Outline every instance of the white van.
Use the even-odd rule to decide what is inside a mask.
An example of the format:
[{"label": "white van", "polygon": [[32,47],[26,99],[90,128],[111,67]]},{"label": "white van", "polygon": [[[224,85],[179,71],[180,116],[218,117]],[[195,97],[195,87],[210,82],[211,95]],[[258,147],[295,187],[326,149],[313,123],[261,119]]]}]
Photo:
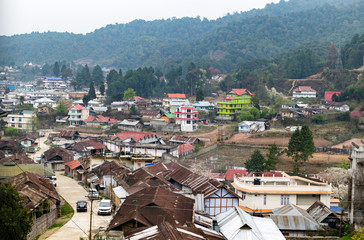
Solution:
[{"label": "white van", "polygon": [[112,210],[112,207],[111,200],[107,200],[103,199],[100,203],[98,209],[98,215],[110,215]]}]

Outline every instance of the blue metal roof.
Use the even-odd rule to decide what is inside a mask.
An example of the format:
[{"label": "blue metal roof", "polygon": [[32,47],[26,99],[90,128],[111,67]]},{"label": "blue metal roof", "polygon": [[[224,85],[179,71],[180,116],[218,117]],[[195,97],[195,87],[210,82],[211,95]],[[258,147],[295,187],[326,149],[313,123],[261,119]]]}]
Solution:
[{"label": "blue metal roof", "polygon": [[47,80],[62,80],[62,78],[60,77],[46,77]]},{"label": "blue metal roof", "polygon": [[330,209],[335,212],[341,212],[342,211],[342,207],[334,206],[330,206]]}]

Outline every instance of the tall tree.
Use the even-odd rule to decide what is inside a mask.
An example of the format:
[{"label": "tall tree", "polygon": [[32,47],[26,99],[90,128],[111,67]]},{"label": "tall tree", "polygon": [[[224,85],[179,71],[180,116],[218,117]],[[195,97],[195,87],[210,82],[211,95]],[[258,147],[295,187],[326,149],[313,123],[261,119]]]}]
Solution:
[{"label": "tall tree", "polygon": [[204,100],[204,94],[202,89],[200,87],[197,91],[196,97],[196,101],[200,101]]},{"label": "tall tree", "polygon": [[83,86],[88,85],[89,82],[91,82],[91,78],[92,80],[89,68],[87,64],[83,67],[82,73],[82,77],[83,83],[81,84],[85,85]]},{"label": "tall tree", "polygon": [[329,67],[333,69],[336,67],[336,64],[338,56],[338,52],[334,43],[331,43],[331,44],[328,54],[327,59]]},{"label": "tall tree", "polygon": [[301,166],[305,166],[307,162],[312,155],[316,150],[313,140],[313,137],[311,132],[308,126],[303,126],[301,130],[298,129],[293,133],[289,142],[288,148],[286,151],[287,156],[292,157],[294,161],[293,168],[293,172],[295,173],[299,173],[300,171]]},{"label": "tall tree", "polygon": [[[72,69],[70,68],[64,68],[66,69],[62,70],[61,75],[62,79],[66,79],[73,76]],[[65,66],[64,64],[63,66]]]},{"label": "tall tree", "polygon": [[267,171],[275,170],[276,168],[276,164],[278,163],[278,159],[279,151],[277,145],[273,144],[269,149],[269,153],[268,151],[267,156],[265,167]]},{"label": "tall tree", "polygon": [[66,116],[67,114],[67,109],[64,101],[60,100],[62,101],[59,101],[59,102],[55,109],[57,113],[57,115],[62,116]]},{"label": "tall tree", "polygon": [[91,100],[96,98],[95,88],[94,86],[94,82],[91,82],[89,90],[88,95],[90,99]]},{"label": "tall tree", "polygon": [[53,67],[53,73],[55,77],[59,77],[60,73],[60,69],[58,61],[57,63],[56,61]]},{"label": "tall tree", "polygon": [[252,154],[250,158],[250,159],[245,162],[245,166],[248,172],[264,172],[265,170],[265,161],[266,161],[264,157],[259,150],[255,150]]},{"label": "tall tree", "polygon": [[89,101],[91,100],[89,95],[87,94],[88,95],[84,95],[83,99],[82,99],[84,106],[87,106]]},{"label": "tall tree", "polygon": [[104,80],[104,77],[103,72],[100,66],[98,65],[96,65],[93,69],[92,74],[91,76],[92,80],[96,86],[100,86]]},{"label": "tall tree", "polygon": [[15,188],[9,184],[0,182],[0,227],[0,235],[2,239],[16,240],[21,239],[27,239],[27,234],[31,231],[32,223],[32,219],[28,213],[28,209],[24,207],[24,203],[22,199],[19,195]]},{"label": "tall tree", "polygon": [[102,96],[104,96],[105,90],[105,84],[106,83],[102,82],[99,89]]}]

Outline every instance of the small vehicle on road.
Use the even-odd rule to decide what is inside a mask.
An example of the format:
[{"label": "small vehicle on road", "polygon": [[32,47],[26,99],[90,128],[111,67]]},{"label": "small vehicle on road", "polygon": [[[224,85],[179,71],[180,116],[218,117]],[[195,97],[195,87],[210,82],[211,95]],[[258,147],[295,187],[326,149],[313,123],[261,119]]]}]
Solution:
[{"label": "small vehicle on road", "polygon": [[54,175],[52,176],[51,177],[51,181],[52,183],[56,188],[57,184],[57,179],[55,175]]},{"label": "small vehicle on road", "polygon": [[79,200],[78,202],[77,200],[76,206],[77,212],[79,212],[86,211],[87,213],[87,202],[84,200]]},{"label": "small vehicle on road", "polygon": [[98,209],[98,215],[110,215],[112,211],[112,207],[111,200],[107,200],[103,199],[100,203]]},{"label": "small vehicle on road", "polygon": [[92,188],[90,188],[89,191],[88,196],[90,200],[97,200],[99,199],[99,195],[97,190]]}]

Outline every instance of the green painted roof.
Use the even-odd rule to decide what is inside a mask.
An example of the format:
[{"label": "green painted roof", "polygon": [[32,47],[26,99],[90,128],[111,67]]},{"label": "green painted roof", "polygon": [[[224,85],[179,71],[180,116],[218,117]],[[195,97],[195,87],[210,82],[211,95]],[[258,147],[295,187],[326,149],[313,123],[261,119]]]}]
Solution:
[{"label": "green painted roof", "polygon": [[31,110],[23,110],[23,113],[29,114],[33,114],[35,112]]},{"label": "green painted roof", "polygon": [[174,118],[175,118],[175,114],[173,113],[165,113],[166,116],[171,119]]},{"label": "green painted roof", "polygon": [[14,165],[12,166],[0,165],[0,178],[5,178],[15,176],[21,173],[26,171],[29,172],[36,173],[43,176],[50,176],[55,175],[54,171],[51,168],[45,167],[41,164],[18,164],[18,166]]}]

